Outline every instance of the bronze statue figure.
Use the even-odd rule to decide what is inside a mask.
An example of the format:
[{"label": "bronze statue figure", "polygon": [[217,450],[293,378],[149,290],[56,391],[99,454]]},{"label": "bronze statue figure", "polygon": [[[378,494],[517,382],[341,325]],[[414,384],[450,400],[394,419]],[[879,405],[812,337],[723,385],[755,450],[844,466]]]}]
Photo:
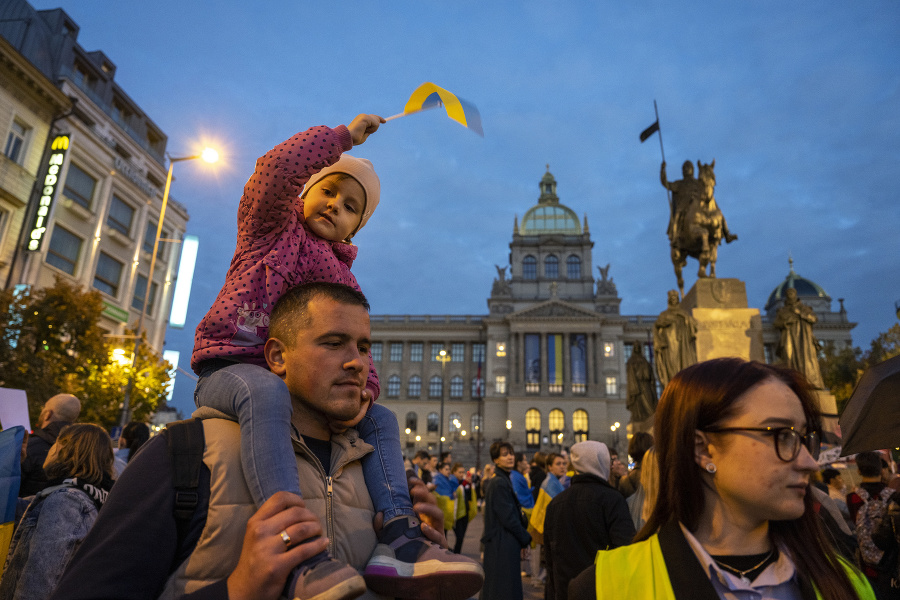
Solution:
[{"label": "bronze statue figure", "polygon": [[785,294],[785,304],[777,311],[774,326],[780,333],[780,339],[777,349],[777,353],[783,364],[803,374],[815,389],[825,389],[818,360],[818,344],[813,334],[812,327],[818,320],[811,308],[799,300],[796,289],[788,288]]},{"label": "bronze statue figure", "polygon": [[662,162],[660,176],[662,185],[672,192],[672,198],[669,224],[667,230],[671,248],[671,256],[681,297],[685,294],[682,270],[687,263],[687,257],[697,258],[699,264],[698,277],[715,277],[715,266],[717,259],[717,248],[724,238],[727,244],[736,240],[738,236],[731,233],[714,197],[715,179],[714,160],[709,165],[698,162],[699,178],[695,178],[693,164],[687,160],[683,165],[683,179],[669,182],[666,177],[666,163]]},{"label": "bronze statue figure", "polygon": [[663,386],[667,385],[671,378],[681,370],[697,362],[696,341],[698,327],[696,319],[680,306],[678,292],[671,289],[668,293],[668,306],[659,316],[655,323],[654,330],[654,354],[658,379]]},{"label": "bronze statue figure", "polygon": [[655,381],[649,361],[643,356],[642,345],[635,341],[631,355],[626,364],[627,376],[627,407],[631,414],[633,424],[641,423],[649,419],[654,415],[657,404]]}]

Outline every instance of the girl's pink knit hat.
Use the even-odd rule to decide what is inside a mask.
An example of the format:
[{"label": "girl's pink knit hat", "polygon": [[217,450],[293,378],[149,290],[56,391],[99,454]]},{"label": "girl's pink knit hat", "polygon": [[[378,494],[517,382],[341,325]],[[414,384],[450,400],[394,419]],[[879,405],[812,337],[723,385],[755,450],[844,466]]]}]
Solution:
[{"label": "girl's pink knit hat", "polygon": [[380,201],[380,181],[371,162],[366,159],[358,158],[343,153],[339,160],[331,166],[324,168],[310,177],[304,188],[301,198],[319,181],[327,175],[335,173],[344,173],[354,178],[363,187],[365,194],[365,207],[359,225],[353,233],[357,232],[365,225]]}]

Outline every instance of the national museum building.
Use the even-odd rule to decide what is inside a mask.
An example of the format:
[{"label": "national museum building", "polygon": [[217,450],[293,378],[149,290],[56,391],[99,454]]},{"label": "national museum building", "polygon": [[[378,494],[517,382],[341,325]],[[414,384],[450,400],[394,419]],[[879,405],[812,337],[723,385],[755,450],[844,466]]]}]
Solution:
[{"label": "national museum building", "polygon": [[[380,401],[396,414],[408,456],[417,448],[436,452],[440,445],[441,415],[443,410],[443,449],[473,465],[480,437],[480,462],[488,462],[487,447],[495,439],[508,439],[519,450],[557,451],[585,439],[599,440],[626,452],[628,425],[626,363],[638,342],[649,361],[656,315],[620,315],[621,299],[609,274],[609,265],[599,268],[600,280],[593,278],[592,247],[587,217],[582,220],[557,198],[555,177],[548,171],[540,181],[539,201],[514,222],[508,268],[499,268],[487,301],[487,315],[372,315],[372,356],[381,381]],[[820,343],[850,344],[852,327],[842,304],[839,312],[831,312],[831,299],[820,286],[797,275],[791,266],[788,276],[772,291],[762,314],[753,309],[761,331],[762,358],[772,363],[779,336],[771,324],[787,289],[793,287],[819,318],[814,331]]]}]

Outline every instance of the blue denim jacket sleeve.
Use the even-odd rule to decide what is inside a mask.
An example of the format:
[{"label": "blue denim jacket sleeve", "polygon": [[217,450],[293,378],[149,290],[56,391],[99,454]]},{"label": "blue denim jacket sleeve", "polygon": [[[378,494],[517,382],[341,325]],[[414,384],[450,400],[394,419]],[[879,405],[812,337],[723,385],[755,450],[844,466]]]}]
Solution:
[{"label": "blue denim jacket sleeve", "polygon": [[[79,490],[69,488],[59,490],[49,495],[43,502],[36,522],[22,523],[23,527],[31,527],[31,532],[23,531],[14,552],[18,559],[11,561],[10,567],[19,568],[18,579],[12,600],[42,600],[48,598],[58,583],[67,564],[90,529],[97,517],[97,510],[86,494]],[[13,572],[6,576],[17,576]]]}]

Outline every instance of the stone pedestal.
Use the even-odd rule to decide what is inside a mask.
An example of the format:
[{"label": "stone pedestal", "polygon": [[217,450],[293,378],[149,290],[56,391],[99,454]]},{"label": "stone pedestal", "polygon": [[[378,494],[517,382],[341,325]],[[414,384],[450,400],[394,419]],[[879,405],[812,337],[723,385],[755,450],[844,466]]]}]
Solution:
[{"label": "stone pedestal", "polygon": [[685,296],[681,304],[682,308],[690,312],[698,322],[697,349],[697,356],[699,362],[720,357],[737,357],[764,362],[761,315],[758,309],[748,307],[745,283],[737,279],[719,279],[707,278],[698,280]]}]

